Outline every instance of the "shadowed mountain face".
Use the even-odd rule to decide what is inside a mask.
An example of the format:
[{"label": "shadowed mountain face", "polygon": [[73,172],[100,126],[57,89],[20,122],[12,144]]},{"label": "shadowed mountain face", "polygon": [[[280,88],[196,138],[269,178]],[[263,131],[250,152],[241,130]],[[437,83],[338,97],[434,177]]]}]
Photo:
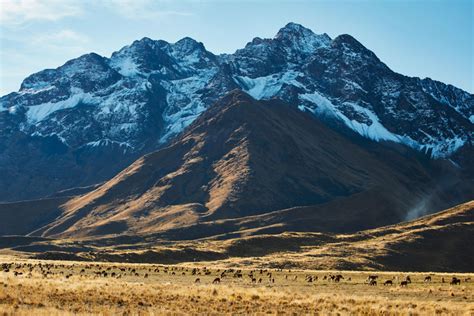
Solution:
[{"label": "shadowed mountain face", "polygon": [[454,201],[466,199],[474,193],[472,183],[462,177],[459,169],[447,162],[431,160],[415,151],[396,144],[375,142],[330,128],[312,116],[278,100],[258,101],[239,90],[235,90],[220,100],[202,115],[167,147],[142,157],[112,179],[91,192],[70,200],[60,206],[60,215],[45,225],[38,225],[32,235],[59,237],[81,237],[114,234],[139,234],[158,233],[165,239],[192,239],[231,233],[247,229],[259,229],[263,232],[302,231],[324,231],[349,232],[398,222],[406,218],[408,210],[425,200],[425,207],[431,211],[439,210]]},{"label": "shadowed mountain face", "polygon": [[[299,24],[289,23],[271,39],[256,38],[232,54],[215,55],[205,49],[203,44],[187,37],[175,43],[145,38],[138,40],[114,53],[108,58],[92,53],[74,59],[55,69],[47,69],[31,75],[24,80],[19,91],[0,97],[0,202],[45,197],[61,190],[92,185],[109,179],[142,155],[164,147],[216,101],[238,87],[260,101],[277,97],[303,112],[307,112],[332,126],[346,129],[365,138],[377,141],[389,141],[409,147],[432,158],[449,158],[461,167],[472,170],[472,142],[474,130],[474,95],[457,88],[429,79],[411,78],[393,72],[372,52],[348,34],[331,39],[327,34],[317,34]],[[354,188],[336,187],[330,181],[326,189],[344,195]],[[242,144],[252,158],[259,155],[259,146]],[[314,194],[314,200],[324,201],[325,192]],[[320,183],[329,179],[321,174]]]}]

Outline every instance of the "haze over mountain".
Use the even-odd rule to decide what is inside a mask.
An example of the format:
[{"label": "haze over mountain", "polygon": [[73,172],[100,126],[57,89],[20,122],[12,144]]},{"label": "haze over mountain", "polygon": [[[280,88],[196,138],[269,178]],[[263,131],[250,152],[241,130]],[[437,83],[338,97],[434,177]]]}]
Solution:
[{"label": "haze over mountain", "polygon": [[[472,180],[472,143],[474,128],[474,96],[464,91],[433,80],[407,77],[393,72],[370,51],[350,35],[341,35],[333,39],[325,34],[316,34],[300,25],[289,23],[271,39],[256,38],[233,54],[215,55],[205,49],[204,45],[188,37],[173,44],[144,38],[123,48],[108,58],[92,53],[70,61],[58,68],[41,71],[26,78],[19,91],[0,97],[0,200],[7,201],[44,197],[65,189],[96,184],[112,177],[140,156],[160,148],[166,149],[140,159],[126,170],[158,169],[150,181],[162,181],[166,169],[201,174],[193,168],[209,168],[207,158],[221,163],[215,174],[224,173],[232,162],[224,163],[226,141],[240,135],[214,136],[202,126],[202,135],[193,135],[185,144],[182,137],[173,139],[215,102],[234,89],[240,89],[257,99],[281,98],[288,106],[309,114],[288,112],[289,117],[299,116],[289,126],[303,125],[305,144],[299,144],[294,133],[283,134],[295,144],[282,142],[283,148],[274,148],[274,152],[286,151],[294,170],[280,170],[280,177],[289,177],[277,189],[260,182],[251,190],[243,185],[249,181],[269,181],[274,175],[270,166],[281,167],[285,157],[270,161],[263,155],[256,161],[261,142],[268,141],[271,150],[276,141],[263,131],[253,143],[238,137],[243,143],[231,161],[240,162],[229,175],[217,190],[210,174],[208,179],[191,179],[198,185],[208,185],[200,191],[191,185],[194,195],[178,198],[171,188],[181,188],[178,179],[189,177],[187,173],[170,177],[169,187],[150,200],[142,197],[134,202],[137,210],[152,202],[158,205],[182,205],[166,212],[176,212],[180,221],[188,224],[202,218],[215,219],[262,213],[270,210],[327,202],[336,197],[343,197],[367,191],[383,179],[393,185],[393,205],[391,221],[402,216],[399,207],[412,208],[409,204],[438,192],[434,187],[442,186],[442,196],[435,194],[433,206],[451,205],[471,195],[466,182]],[[79,200],[69,201],[65,209],[72,216],[75,212],[86,213],[117,198],[128,198],[142,190],[149,191],[154,185],[130,187],[127,193],[112,195],[120,186],[120,183],[108,183]],[[215,136],[221,151],[210,150],[193,161],[187,159],[186,152],[194,147],[200,136],[205,145]],[[240,120],[248,126],[240,131],[252,135],[261,129],[275,130],[275,121]],[[315,145],[322,140],[313,136],[318,132],[329,134],[328,139],[338,139],[345,148],[357,148],[353,157],[330,143],[321,148]],[[259,204],[232,197],[239,192],[261,196]],[[362,161],[374,161],[370,168],[365,165],[360,172],[338,169],[356,165]],[[127,221],[118,231],[146,230],[147,225],[137,226]],[[300,192],[299,197],[276,197],[275,193],[286,189]],[[70,227],[63,222],[50,231],[62,234]],[[309,165],[314,174],[305,174],[296,162]],[[251,172],[256,170],[269,178],[254,180]],[[90,194],[97,194],[100,199],[89,202]],[[178,166],[176,156],[189,165]],[[122,207],[133,213],[131,202]],[[126,178],[123,171],[114,181]],[[156,159],[159,165],[149,164],[149,159]],[[333,162],[323,157],[336,155]],[[319,154],[315,157],[307,154],[306,150]],[[291,156],[295,147],[300,156]],[[209,123],[210,128],[223,132],[217,127]],[[432,164],[444,165],[440,171]],[[416,178],[401,180],[408,174]],[[246,168],[245,161],[256,164]],[[209,199],[203,197],[202,192],[211,195]],[[407,182],[416,182],[413,189]],[[464,184],[453,186],[456,180]],[[182,209],[187,202],[193,205]],[[385,148],[385,142],[394,143]],[[318,173],[317,181],[311,177]],[[221,189],[227,185],[233,189]]]}]

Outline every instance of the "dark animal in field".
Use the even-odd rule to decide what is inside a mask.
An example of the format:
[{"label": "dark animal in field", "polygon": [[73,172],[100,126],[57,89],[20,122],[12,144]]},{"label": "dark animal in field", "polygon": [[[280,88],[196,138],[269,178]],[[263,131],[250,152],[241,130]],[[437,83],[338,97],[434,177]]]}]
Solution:
[{"label": "dark animal in field", "polygon": [[367,279],[367,280],[370,284],[371,281],[375,281],[378,277],[377,275],[369,275]]},{"label": "dark animal in field", "polygon": [[393,281],[391,280],[387,280],[384,282],[384,286],[391,285],[393,285]]},{"label": "dark animal in field", "polygon": [[212,283],[215,284],[219,284],[221,281],[221,279],[219,278],[215,278]]},{"label": "dark animal in field", "polygon": [[408,283],[408,281],[401,281],[400,286],[403,287],[407,287]]},{"label": "dark animal in field", "polygon": [[456,277],[453,277],[450,283],[452,285],[459,285],[461,284],[461,280]]},{"label": "dark animal in field", "polygon": [[200,278],[196,278],[194,283],[200,283]]},{"label": "dark animal in field", "polygon": [[431,282],[432,280],[431,276],[427,276],[424,278],[424,282]]},{"label": "dark animal in field", "polygon": [[341,279],[343,279],[345,278],[341,275],[335,275],[333,279],[334,282],[340,282]]},{"label": "dark animal in field", "polygon": [[377,281],[375,280],[370,280],[369,285],[372,286],[376,286],[377,285]]},{"label": "dark animal in field", "polygon": [[412,283],[410,276],[406,276],[405,281],[408,283]]}]

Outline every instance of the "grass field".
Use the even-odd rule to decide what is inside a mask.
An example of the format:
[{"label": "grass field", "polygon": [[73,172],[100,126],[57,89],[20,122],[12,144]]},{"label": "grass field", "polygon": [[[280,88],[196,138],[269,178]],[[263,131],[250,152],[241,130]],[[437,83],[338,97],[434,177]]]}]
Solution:
[{"label": "grass field", "polygon": [[[76,262],[27,260],[7,258],[0,259],[0,315],[34,315],[101,314],[105,315],[128,314],[141,315],[205,313],[260,314],[324,314],[328,313],[378,315],[415,314],[426,315],[441,314],[474,315],[474,275],[463,274],[374,272],[334,271],[268,270],[235,269],[231,271],[209,264],[204,270],[204,265],[199,263],[195,266]],[[367,284],[368,275],[378,275],[377,285],[371,286]],[[345,278],[337,282],[329,280],[328,276],[340,274]],[[453,275],[461,279],[461,285],[450,285]],[[410,276],[412,282],[402,288],[399,282]],[[391,280],[395,285],[382,285],[387,280]],[[431,276],[432,282],[424,282],[425,276]],[[221,283],[212,284],[217,277]],[[307,282],[310,276],[314,282]],[[255,284],[249,274],[253,275]]]}]

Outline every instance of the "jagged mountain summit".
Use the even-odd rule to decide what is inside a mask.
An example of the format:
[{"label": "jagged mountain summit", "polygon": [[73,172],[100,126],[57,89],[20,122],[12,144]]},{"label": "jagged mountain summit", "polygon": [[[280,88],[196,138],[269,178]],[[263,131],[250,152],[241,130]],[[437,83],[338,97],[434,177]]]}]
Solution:
[{"label": "jagged mountain summit", "polygon": [[138,157],[166,145],[218,99],[234,89],[241,89],[257,99],[280,98],[299,110],[312,113],[321,120],[338,129],[346,129],[347,133],[377,141],[388,141],[402,144],[435,158],[449,158],[461,168],[473,168],[465,165],[470,161],[474,131],[474,96],[458,88],[428,79],[407,77],[393,72],[369,50],[348,34],[331,39],[327,34],[317,34],[299,24],[289,23],[270,39],[255,38],[243,48],[232,54],[215,55],[205,49],[204,45],[190,38],[185,38],[175,43],[144,38],[114,53],[109,59],[92,53],[70,61],[56,69],[47,69],[26,78],[18,92],[14,92],[0,98],[0,173],[0,200],[14,200],[41,197],[68,188],[91,185],[110,178]]}]

